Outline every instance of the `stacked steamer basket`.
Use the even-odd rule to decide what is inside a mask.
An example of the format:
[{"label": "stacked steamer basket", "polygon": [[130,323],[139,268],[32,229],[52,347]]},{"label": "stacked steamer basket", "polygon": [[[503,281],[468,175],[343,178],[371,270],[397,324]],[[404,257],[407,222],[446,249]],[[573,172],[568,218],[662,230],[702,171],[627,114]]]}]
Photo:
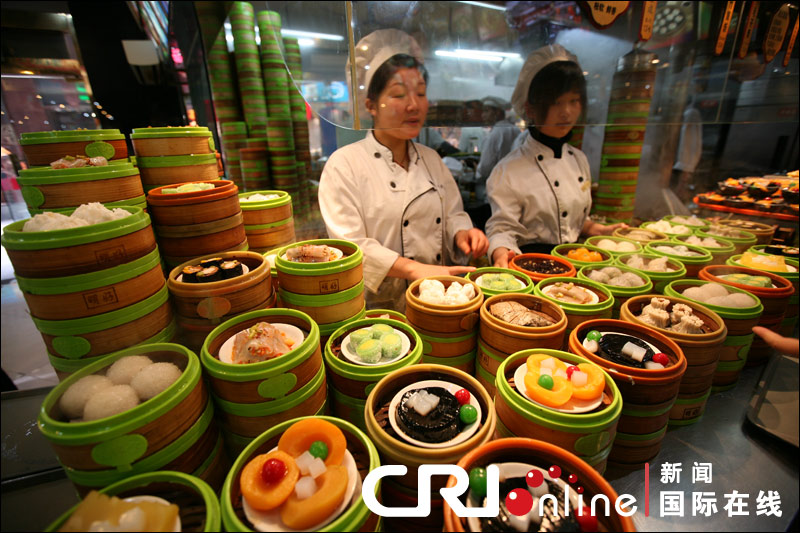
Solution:
[{"label": "stacked steamer basket", "polygon": [[[650,270],[650,262],[664,257],[651,253],[631,253],[617,256],[615,260],[615,265],[631,268],[636,273],[642,276],[649,278],[653,285],[653,291],[662,294],[669,283],[676,280],[683,279],[686,275],[686,268],[680,260],[668,258],[665,265],[665,271],[658,271]],[[638,268],[634,268],[630,266],[634,258],[641,259],[644,265]]]},{"label": "stacked steamer basket", "polygon": [[[650,293],[653,288],[653,284],[647,275],[626,266],[619,265],[615,265],[611,267],[603,267],[599,268],[588,266],[581,268],[577,275],[578,280],[593,281],[610,292],[614,299],[612,310],[612,318],[619,318],[622,305],[630,298]],[[635,280],[628,284],[624,284],[614,280],[622,276],[625,276],[630,273],[635,275],[641,282],[641,284],[634,284]],[[612,268],[620,272],[616,278],[605,280],[611,276],[603,277],[599,274],[611,273]]]},{"label": "stacked steamer basket", "polygon": [[365,312],[363,269],[363,253],[357,245],[348,241],[326,239],[300,242],[282,249],[277,253],[275,262],[278,276],[279,294],[281,305],[307,313],[319,326],[321,340],[324,345],[332,333],[349,322],[363,317]]},{"label": "stacked steamer basket", "polygon": [[[232,318],[214,329],[204,341],[201,353],[201,361],[211,389],[212,397],[220,414],[224,437],[232,456],[236,456],[256,437],[277,424],[296,417],[322,414],[326,403],[327,389],[317,324],[306,314],[295,310],[277,308],[254,311]],[[282,338],[288,338],[288,352],[255,362],[241,362],[240,357],[247,352],[246,348],[238,352],[237,334],[244,332],[245,339],[256,330],[259,323],[264,323],[283,332]],[[240,335],[239,342],[244,340]]]},{"label": "stacked steamer basket", "polygon": [[[226,480],[220,497],[223,523],[226,531],[356,531],[367,532],[382,531],[380,515],[370,512],[363,498],[361,487],[367,474],[380,466],[378,451],[364,432],[346,421],[334,417],[321,416],[312,418],[295,418],[272,427],[256,438],[236,459]],[[294,472],[302,472],[304,457],[318,452],[315,445],[324,445],[327,450],[323,463],[325,471],[312,481],[313,494],[300,500],[301,484],[312,480],[310,475],[299,474],[296,483],[292,482],[280,501],[278,494],[254,489],[248,485],[254,474],[259,476],[267,457],[281,461]],[[250,501],[274,506],[270,511],[256,511]],[[382,482],[377,481],[374,497],[380,497]],[[286,477],[280,482],[285,485]]]},{"label": "stacked steamer basket", "polygon": [[554,303],[563,309],[567,318],[567,326],[563,345],[566,350],[569,335],[577,325],[588,320],[612,317],[614,298],[609,289],[595,282],[573,278],[551,278],[541,281],[535,288],[535,294]]},{"label": "stacked steamer basket", "polygon": [[[205,482],[197,477],[173,471],[159,471],[132,476],[101,489],[101,494],[122,499],[155,496],[178,506],[178,516],[183,531],[219,531],[221,527],[220,508],[219,501],[213,489]],[[47,527],[45,531],[58,531],[68,524],[76,511],[76,506],[65,513]]]},{"label": "stacked steamer basket", "polygon": [[206,127],[175,127],[153,128],[134,128],[131,136],[142,181],[146,192],[161,186],[192,181],[204,181],[217,180],[219,176],[214,142],[211,132]]},{"label": "stacked steamer basket", "polygon": [[[722,346],[727,335],[727,328],[723,319],[716,313],[706,307],[686,299],[667,296],[646,295],[629,299],[621,308],[620,318],[625,321],[650,328],[675,341],[681,347],[687,362],[687,368],[682,378],[678,398],[670,413],[670,425],[686,425],[698,422],[702,416],[708,398],[710,394]],[[664,303],[666,313],[677,312],[676,305],[687,306],[691,309],[691,314],[702,322],[698,333],[676,331],[674,325],[667,327],[658,327],[643,319],[643,311],[646,306],[654,304],[656,299]]]},{"label": "stacked steamer basket", "polygon": [[235,70],[231,55],[228,50],[224,31],[220,31],[209,50],[208,61],[209,74],[213,96],[213,103],[217,121],[221,124],[232,121],[242,121],[243,117],[237,89]]},{"label": "stacked steamer basket", "polygon": [[[441,276],[414,281],[406,290],[406,314],[408,322],[419,333],[423,347],[423,362],[449,366],[473,375],[475,367],[479,311],[484,299],[481,290],[474,282],[453,276]],[[433,280],[442,284],[447,290],[453,283],[468,284],[473,288],[473,297],[462,303],[450,304],[444,303],[431,303],[421,298],[423,282],[429,282]]]},{"label": "stacked steamer basket", "polygon": [[[422,342],[416,331],[403,321],[384,318],[366,318],[349,323],[334,332],[325,345],[324,357],[329,385],[329,406],[332,414],[366,430],[364,412],[367,397],[377,382],[392,371],[419,363],[422,357]],[[393,354],[391,345],[387,341],[387,354],[383,355],[383,340],[378,338],[374,344],[381,344],[381,356],[377,361],[373,358],[365,361],[358,353],[358,335],[367,335],[360,333],[352,334],[360,330],[368,330],[372,339],[377,335],[385,336],[394,333],[400,340],[401,346],[397,356]]]},{"label": "stacked steamer basket", "polygon": [[672,282],[666,287],[665,295],[689,299],[707,307],[718,314],[724,321],[727,328],[727,335],[723,344],[720,348],[719,362],[714,374],[712,392],[727,390],[735,386],[738,380],[741,370],[745,365],[754,336],[752,328],[758,324],[764,309],[759,299],[743,290],[730,286],[724,286],[728,293],[748,295],[751,301],[749,306],[746,301],[744,306],[717,305],[690,297],[691,292],[684,292],[693,288],[696,294],[698,289],[712,282],[700,280],[678,280]]},{"label": "stacked steamer basket", "polygon": [[310,145],[308,123],[306,115],[306,103],[300,91],[300,83],[303,79],[301,55],[298,40],[294,38],[283,37],[285,61],[290,73],[289,93],[295,149],[295,154],[297,162],[298,176],[302,197],[307,209],[310,215],[314,211],[316,202],[312,202],[310,180],[312,176]]},{"label": "stacked steamer basket", "polygon": [[[581,324],[570,334],[569,343],[570,351],[602,367],[615,382],[619,390],[623,403],[616,434],[609,458],[609,465],[616,467],[635,469],[654,459],[659,453],[662,440],[666,432],[671,412],[678,396],[682,377],[686,370],[686,360],[681,349],[674,341],[650,328],[617,320],[592,320]],[[667,361],[663,368],[639,368],[624,356],[620,344],[631,340],[623,337],[621,341],[609,336],[602,345],[606,349],[591,351],[584,346],[593,348],[589,340],[597,341],[608,335],[617,335],[636,338],[635,342],[647,343],[656,351],[666,355]]]},{"label": "stacked steamer basket", "polygon": [[246,146],[246,142],[248,137],[248,132],[247,123],[240,121],[229,121],[221,124],[223,150],[225,154],[227,169],[227,178],[232,181],[238,186],[243,186],[241,168],[240,149]]},{"label": "stacked steamer basket", "polygon": [[110,209],[125,206],[146,207],[142,182],[137,168],[132,164],[124,160],[117,160],[103,166],[88,166],[76,168],[54,169],[49,166],[21,170],[17,180],[21,186],[21,192],[31,214],[36,214],[48,211],[62,212],[76,208],[83,203],[100,202]]},{"label": "stacked steamer basket", "polygon": [[222,252],[247,250],[248,246],[244,228],[242,212],[238,200],[238,188],[229,180],[218,180],[210,183],[214,188],[189,192],[174,192],[179,183],[172,187],[161,187],[151,190],[147,195],[148,204],[154,223],[154,228],[165,261],[171,268],[198,256]]},{"label": "stacked steamer basket", "polygon": [[251,139],[247,139],[246,143],[248,147],[239,149],[243,187],[246,191],[253,191],[267,189],[271,188],[268,153],[266,147],[250,147]]},{"label": "stacked steamer basket", "polygon": [[[183,343],[199,353],[205,338],[221,322],[250,311],[273,307],[277,297],[272,285],[269,264],[261,254],[248,251],[239,251],[199,257],[175,267],[169,275],[168,286],[175,307],[177,323]],[[211,278],[221,278],[215,281],[200,282],[197,275],[212,266]]]},{"label": "stacked steamer basket", "polygon": [[[454,368],[440,365],[420,364],[394,371],[381,379],[369,394],[365,411],[367,434],[378,449],[382,464],[407,465],[407,475],[384,478],[381,488],[382,502],[389,507],[416,507],[418,497],[418,467],[423,464],[455,464],[468,452],[492,439],[496,425],[496,416],[491,397],[475,378]],[[385,518],[386,531],[441,531],[443,526],[442,500],[438,490],[446,484],[446,478],[439,476],[431,478],[431,514],[424,518]],[[430,413],[423,414],[407,402],[421,391],[439,396],[440,400]],[[468,410],[473,412],[471,417],[463,416]]]},{"label": "stacked steamer basket", "polygon": [[[772,256],[751,248],[752,258],[755,262],[748,265],[742,263],[743,256],[734,256],[730,257],[726,264],[732,266],[745,266],[780,276],[791,282],[794,288],[794,292],[789,300],[784,317],[781,323],[780,333],[785,336],[793,336],[798,320],[798,314],[800,307],[798,304],[800,300],[800,286],[798,285],[800,272],[800,265],[797,259],[783,258],[783,269],[778,270],[779,265],[771,262],[775,260],[780,261],[778,256]],[[764,263],[762,263],[757,256],[765,256]]]},{"label": "stacked steamer basket", "polygon": [[[605,471],[622,408],[622,398],[615,382],[597,365],[582,357],[558,350],[532,349],[518,352],[507,358],[497,369],[495,404],[498,419],[496,438],[511,437],[534,438],[548,442],[578,456],[601,474]],[[559,376],[561,366],[565,370],[573,366],[588,377],[582,389],[589,387],[593,390],[581,390],[582,400],[574,396],[578,387],[572,381],[572,374]],[[553,364],[547,376],[544,365]]]},{"label": "stacked steamer basket", "polygon": [[[250,249],[252,251],[263,253],[276,248],[285,246],[295,241],[295,228],[290,195],[284,191],[268,190],[260,190],[239,194],[239,200],[242,211],[245,231]],[[255,194],[259,194],[268,198],[267,200],[248,200]]]},{"label": "stacked steamer basket", "polygon": [[25,220],[5,226],[2,240],[35,323],[43,337],[51,363],[61,378],[113,352],[146,342],[168,342],[173,338],[175,328],[159,254],[148,215],[137,207],[125,207],[131,216],[87,226],[60,230],[24,232]]},{"label": "stacked steamer basket", "polygon": [[[222,449],[222,441],[202,375],[200,363],[195,353],[180,345],[163,343],[131,348],[106,357],[87,366],[54,388],[46,397],[38,418],[39,428],[52,445],[68,476],[81,493],[107,486],[134,475],[161,470],[173,470],[197,476],[219,490],[228,467]],[[128,364],[120,359],[127,356],[146,356],[145,363]]]},{"label": "stacked steamer basket", "polygon": [[482,267],[468,273],[465,278],[476,283],[486,298],[497,294],[518,293],[529,294],[533,292],[534,288],[534,282],[525,274],[515,270],[497,267]]},{"label": "stacked steamer basket", "polygon": [[[500,365],[509,357],[519,351],[532,348],[540,349],[559,349],[563,346],[568,322],[565,312],[559,305],[539,296],[527,294],[502,294],[487,298],[480,309],[480,333],[478,341],[476,378],[494,397],[496,376]],[[517,313],[527,320],[515,320],[511,318]]]},{"label": "stacked steamer basket", "polygon": [[[566,487],[571,485],[573,494],[581,493],[584,502],[593,501],[596,496],[605,497],[610,501],[617,501],[618,495],[606,480],[577,456],[554,445],[538,440],[518,438],[505,438],[496,440],[480,446],[463,457],[457,465],[467,472],[477,471],[478,475],[490,465],[497,465],[504,480],[525,477],[530,470],[539,471],[540,487],[553,496],[566,492]],[[635,531],[633,520],[612,511],[607,517],[598,512],[599,531]],[[446,501],[444,507],[445,532],[462,532],[466,530],[464,520],[458,517]],[[570,523],[580,507],[577,497],[570,499],[571,509],[561,523],[551,524],[556,528],[562,526],[578,528],[579,524]],[[489,530],[484,519],[471,518],[465,519],[471,531],[478,530],[472,524],[483,526],[484,530]],[[539,488],[534,487],[541,499],[533,498],[534,511],[538,509],[545,496]],[[450,475],[446,487],[456,487],[456,478]],[[505,505],[507,493],[502,491],[499,495],[501,506]],[[472,496],[476,496],[480,493],[471,486]],[[506,507],[503,511],[506,517],[509,513]],[[553,485],[562,485],[552,491]]]},{"label": "stacked steamer basket", "polygon": [[267,123],[267,109],[264,88],[259,60],[259,49],[256,42],[254,9],[249,2],[233,2],[229,14],[231,24],[238,82],[245,121],[249,130],[253,130]]},{"label": "stacked steamer basket", "polygon": [[592,212],[627,221],[632,218],[642,147],[651,100],[653,95],[656,69],[652,61],[657,56],[639,49],[634,50],[620,58],[612,83],[612,89],[602,154],[598,191],[592,207]]},{"label": "stacked steamer basket", "polygon": [[[788,304],[796,292],[791,282],[784,278],[770,272],[737,266],[712,265],[702,269],[698,277],[702,280],[711,281],[732,287],[745,290],[760,300],[764,308],[760,319],[757,325],[778,332],[788,310]],[[748,354],[746,366],[756,366],[765,363],[773,352],[772,348],[760,337],[755,336]],[[752,281],[748,279],[754,276],[762,278],[765,283],[761,286],[751,285]],[[739,274],[733,278],[729,276]]]},{"label": "stacked steamer basket", "polygon": [[52,162],[67,155],[76,156],[96,157],[101,156],[110,161],[127,161],[128,157],[127,145],[123,134],[117,129],[103,129],[99,130],[80,130],[22,133],[20,137],[20,144],[30,167],[47,166]]}]

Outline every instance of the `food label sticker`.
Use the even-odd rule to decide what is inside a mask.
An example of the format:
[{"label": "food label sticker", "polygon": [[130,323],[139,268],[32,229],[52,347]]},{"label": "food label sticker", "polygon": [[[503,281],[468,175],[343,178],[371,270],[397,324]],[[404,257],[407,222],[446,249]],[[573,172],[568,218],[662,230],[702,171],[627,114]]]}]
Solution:
[{"label": "food label sticker", "polygon": [[738,56],[741,60],[747,55],[753,31],[754,30],[760,2],[758,1],[752,1],[750,4],[748,14],[745,23],[739,50]]},{"label": "food label sticker", "polygon": [[325,294],[335,293],[339,291],[339,280],[329,280],[325,281],[319,281],[319,289],[320,293]]},{"label": "food label sticker", "polygon": [[657,3],[657,1],[645,1],[643,4],[642,16],[639,34],[639,39],[642,41],[646,41],[651,38],[653,29],[653,23],[655,18]]},{"label": "food label sticker", "polygon": [[789,4],[783,4],[772,16],[763,44],[763,51],[765,63],[771,62],[779,51],[784,41],[789,28],[790,18],[790,8]]},{"label": "food label sticker", "polygon": [[102,306],[114,304],[118,302],[118,297],[114,287],[108,287],[108,288],[92,291],[82,293],[83,298],[87,309],[94,309]]},{"label": "food label sticker", "polygon": [[734,11],[736,2],[734,0],[727,2],[720,27],[714,53],[716,55],[720,55],[723,51],[727,36],[728,35],[731,21]]}]

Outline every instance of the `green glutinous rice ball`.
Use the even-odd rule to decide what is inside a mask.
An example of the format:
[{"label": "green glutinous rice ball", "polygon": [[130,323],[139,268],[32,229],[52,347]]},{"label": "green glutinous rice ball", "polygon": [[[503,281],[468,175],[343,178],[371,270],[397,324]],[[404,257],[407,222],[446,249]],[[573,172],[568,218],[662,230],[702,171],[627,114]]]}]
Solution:
[{"label": "green glutinous rice ball", "polygon": [[381,339],[385,335],[392,333],[394,329],[390,325],[386,324],[376,324],[370,327],[374,339]]},{"label": "green glutinous rice ball", "polygon": [[356,351],[357,347],[367,340],[372,338],[372,330],[364,328],[354,331],[350,335],[351,350]]},{"label": "green glutinous rice ball", "polygon": [[381,342],[376,339],[368,339],[359,345],[356,349],[357,354],[365,363],[376,363],[381,359],[382,353],[382,349]]},{"label": "green glutinous rice ball", "polygon": [[393,358],[399,355],[402,347],[402,342],[400,336],[394,332],[386,335],[381,338],[382,355],[386,358]]}]

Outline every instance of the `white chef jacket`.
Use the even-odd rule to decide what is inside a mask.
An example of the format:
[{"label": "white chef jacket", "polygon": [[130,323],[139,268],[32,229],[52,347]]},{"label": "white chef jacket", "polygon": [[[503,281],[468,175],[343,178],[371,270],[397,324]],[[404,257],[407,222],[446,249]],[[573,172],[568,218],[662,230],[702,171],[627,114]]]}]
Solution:
[{"label": "white chef jacket", "polygon": [[509,119],[504,119],[497,122],[489,133],[485,138],[480,148],[481,155],[476,170],[478,178],[487,179],[496,164],[504,157],[510,153],[513,144],[520,131]]},{"label": "white chef jacket", "polygon": [[487,191],[492,214],[486,225],[486,232],[490,242],[489,253],[491,258],[495,249],[503,246],[520,254],[520,246],[531,243],[559,244],[576,242],[591,209],[591,182],[588,160],[582,151],[565,143],[562,149],[562,158],[555,158],[552,150],[528,134],[523,144],[514,150],[497,164],[487,182]]},{"label": "white chef jacket", "polygon": [[403,310],[405,305],[404,295],[408,281],[386,276],[390,269],[400,255],[427,264],[452,264],[465,262],[466,257],[454,245],[454,236],[458,231],[472,228],[471,218],[464,212],[461,196],[453,177],[435,151],[419,143],[409,143],[409,171],[394,163],[391,150],[378,142],[371,131],[364,140],[340,148],[330,157],[323,170],[318,193],[320,209],[330,237],[352,241],[361,247],[364,254],[364,277],[368,307]]}]

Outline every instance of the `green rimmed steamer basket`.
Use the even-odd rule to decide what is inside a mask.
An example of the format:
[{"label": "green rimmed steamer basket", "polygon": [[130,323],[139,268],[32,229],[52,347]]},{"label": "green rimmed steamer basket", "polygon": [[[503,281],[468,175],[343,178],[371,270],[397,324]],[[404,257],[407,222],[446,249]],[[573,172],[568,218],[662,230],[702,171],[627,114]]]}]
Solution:
[{"label": "green rimmed steamer basket", "polygon": [[[687,271],[685,277],[696,279],[701,269],[712,263],[712,255],[706,249],[684,243],[678,244],[672,241],[668,243],[655,242],[657,243],[648,243],[645,247],[646,252],[670,258],[681,262]],[[674,246],[684,246],[690,251],[701,255],[685,256],[672,252],[660,251],[655,248],[666,247],[674,249]]]},{"label": "green rimmed steamer basket", "polygon": [[720,237],[729,242],[733,243],[735,249],[734,254],[741,254],[752,246],[758,244],[758,240],[755,234],[736,228],[724,228],[727,229],[738,231],[739,236],[720,236],[709,233],[713,229],[713,226],[706,230],[696,230],[694,234],[701,238],[707,237],[716,238]]},{"label": "green rimmed steamer basket", "polygon": [[104,129],[99,130],[77,130],[21,133],[20,138],[20,144],[30,167],[47,166],[52,162],[66,156],[72,156],[83,155],[87,157],[95,157],[102,156],[109,160],[125,160],[128,156],[127,145],[124,134],[117,129]]},{"label": "green rimmed steamer basket", "polygon": [[[201,531],[208,532],[221,531],[221,517],[219,501],[213,489],[204,480],[181,472],[165,470],[132,476],[101,489],[100,493],[123,499],[138,496],[157,496],[179,507],[178,515],[181,521],[181,531]],[[48,526],[44,531],[51,532],[58,531],[67,522],[78,506],[76,505]]]},{"label": "green rimmed steamer basket", "polygon": [[110,208],[125,206],[140,206],[145,203],[144,192],[138,169],[126,161],[115,161],[106,166],[90,166],[77,168],[57,169],[43,167],[20,170],[17,180],[21,187],[21,192],[29,211],[33,215],[47,211],[63,212],[76,208],[82,204],[94,202],[99,202]]},{"label": "green rimmed steamer basket", "polygon": [[215,181],[219,179],[219,172],[216,154],[212,153],[200,153],[196,154],[152,156],[137,155],[137,164],[141,174],[142,185],[147,192],[158,187],[189,182]]},{"label": "green rimmed steamer basket", "polygon": [[[527,274],[516,270],[498,267],[482,267],[470,272],[466,276],[467,279],[476,283],[486,298],[497,294],[518,293],[528,294],[533,292],[534,288],[534,283]],[[506,290],[498,289],[494,289],[481,285],[476,281],[485,274],[507,274],[512,276],[523,284],[522,288]]]},{"label": "green rimmed steamer basket", "polygon": [[[38,418],[39,429],[52,446],[68,477],[82,493],[107,486],[135,475],[164,469],[175,470],[198,476],[218,488],[227,467],[223,456],[219,458],[222,443],[202,376],[200,362],[194,353],[180,345],[163,343],[138,346],[110,355],[83,368],[55,387],[46,397]],[[181,376],[161,393],[129,410],[103,419],[85,422],[70,422],[65,419],[58,404],[60,398],[69,387],[83,377],[100,372],[122,357],[129,355],[147,355],[155,362],[172,362],[182,370]]]},{"label": "green rimmed steamer basket", "polygon": [[[564,348],[567,346],[569,334],[579,324],[588,320],[604,318],[611,318],[615,299],[610,290],[602,285],[591,281],[574,278],[563,278],[557,277],[544,280],[537,284],[534,294],[550,301],[562,308],[567,318],[567,326],[564,341]],[[594,304],[577,304],[564,302],[542,292],[546,287],[556,283],[570,283],[587,288],[597,295],[599,301]]]},{"label": "green rimmed steamer basket", "polygon": [[[695,245],[694,246],[711,254],[712,258],[711,262],[709,264],[713,265],[720,264],[725,264],[728,258],[735,253],[735,247],[733,243],[720,237],[713,237],[715,241],[723,246],[717,247]],[[677,243],[686,245],[686,240],[690,237],[689,235],[673,236],[672,240]]]},{"label": "green rimmed steamer basket", "polygon": [[[244,466],[252,459],[258,455],[266,453],[276,447],[281,436],[290,426],[303,418],[295,418],[275,425],[254,439],[235,460],[224,484],[220,498],[223,525],[226,531],[251,531],[252,526],[244,513],[239,479]],[[364,432],[347,421],[332,417],[316,417],[338,426],[345,435],[348,450],[353,456],[360,475],[363,476],[381,465],[377,449]],[[377,531],[380,517],[370,511],[363,500],[363,496],[359,493],[352,503],[336,518],[318,531],[328,532],[343,531]],[[375,496],[379,497],[381,490],[380,481],[375,488]]]},{"label": "green rimmed steamer basket", "polygon": [[[263,253],[278,247],[283,247],[295,241],[296,238],[291,196],[286,191],[270,190],[241,192],[239,196],[244,222],[245,231],[251,250],[259,253]],[[264,201],[246,202],[241,200],[254,194],[272,195],[277,194],[278,198]]]},{"label": "green rimmed steamer basket", "polygon": [[686,268],[681,261],[669,257],[668,264],[673,270],[669,272],[657,272],[639,269],[634,269],[628,266],[628,261],[632,256],[637,255],[649,260],[658,258],[664,256],[652,253],[627,253],[617,256],[615,262],[615,266],[623,266],[629,268],[638,274],[648,277],[653,284],[653,291],[662,294],[669,283],[676,280],[686,278]]},{"label": "green rimmed steamer basket", "polygon": [[723,319],[728,330],[724,343],[719,347],[720,353],[719,359],[712,383],[712,391],[717,392],[727,390],[734,387],[738,381],[739,375],[747,360],[747,356],[754,338],[753,327],[757,325],[763,312],[764,308],[757,296],[751,294],[744,290],[729,285],[725,286],[729,293],[739,293],[746,294],[752,297],[754,301],[754,306],[746,308],[736,308],[717,306],[691,299],[683,295],[683,291],[690,287],[698,287],[711,282],[701,280],[678,280],[670,283],[665,290],[664,295],[687,299],[702,305],[715,312]]},{"label": "green rimmed steamer basket", "polygon": [[[587,239],[585,243],[610,253],[612,256],[616,257],[623,254],[630,253],[642,253],[643,247],[639,242],[629,239],[613,236],[594,236]],[[605,239],[617,242],[623,241],[628,242],[634,245],[636,249],[632,251],[624,251],[626,252],[618,251],[606,250],[598,247],[596,244]]]},{"label": "green rimmed steamer basket", "polygon": [[137,158],[148,157],[200,154],[213,154],[215,146],[211,131],[205,127],[148,127],[146,128],[136,128],[132,130],[131,139]]},{"label": "green rimmed steamer basket", "polygon": [[[369,393],[378,381],[394,370],[419,363],[422,359],[423,343],[416,331],[406,323],[391,319],[377,318],[367,318],[350,322],[335,331],[325,344],[324,358],[329,385],[329,397],[332,414],[349,422],[366,432],[364,410]],[[410,348],[408,353],[397,361],[382,365],[360,365],[349,360],[341,353],[343,340],[347,335],[359,329],[367,328],[376,324],[386,324],[404,333],[410,341]]]},{"label": "green rimmed steamer basket", "polygon": [[[795,272],[783,272],[761,269],[760,270],[782,277],[791,282],[794,288],[794,292],[789,299],[784,318],[782,319],[779,331],[783,336],[793,336],[798,322],[798,313],[800,310],[800,260],[789,258],[785,258],[785,264],[790,265],[795,268]],[[743,266],[738,262],[742,255],[734,255],[727,260],[726,264],[730,266]],[[770,255],[751,248],[750,251],[760,255]]]},{"label": "green rimmed steamer basket", "polygon": [[[612,309],[612,318],[619,318],[620,309],[624,302],[633,297],[650,293],[653,289],[653,284],[649,277],[637,271],[626,266],[614,265],[622,271],[634,273],[641,277],[645,280],[645,284],[637,287],[620,287],[599,283],[603,287],[609,290],[614,298],[614,303]],[[589,281],[593,281],[588,275],[589,271],[596,267],[587,266],[580,269],[577,276],[578,279]]]},{"label": "green rimmed steamer basket", "polygon": [[587,413],[574,414],[558,412],[546,407],[538,405],[524,397],[511,383],[514,373],[519,366],[526,364],[528,357],[534,354],[545,354],[570,364],[591,363],[582,357],[561,350],[532,349],[518,352],[506,359],[498,369],[496,380],[495,408],[497,415],[496,438],[511,437],[535,438],[558,446],[577,455],[601,474],[605,471],[606,464],[616,432],[617,425],[622,409],[622,397],[616,384],[606,372],[601,369],[606,383],[604,394],[609,403],[602,403],[600,409]]},{"label": "green rimmed steamer basket", "polygon": [[[212,331],[207,338],[201,351],[201,362],[212,393],[212,398],[217,406],[228,445],[234,449],[276,424],[292,418],[318,414],[325,405],[327,389],[319,336],[319,327],[307,314],[295,310],[278,308],[254,311],[240,315],[223,323]],[[303,332],[304,340],[297,346],[293,346],[290,352],[266,361],[244,364],[225,363],[219,359],[220,348],[228,339],[259,322],[280,323],[295,326]]]},{"label": "green rimmed steamer basket", "polygon": [[[608,266],[613,263],[614,257],[611,252],[597,247],[590,244],[572,243],[557,245],[551,253],[555,256],[570,262],[577,270],[585,266]],[[584,248],[590,251],[599,253],[604,258],[600,261],[584,261],[568,258],[569,250]]]}]

